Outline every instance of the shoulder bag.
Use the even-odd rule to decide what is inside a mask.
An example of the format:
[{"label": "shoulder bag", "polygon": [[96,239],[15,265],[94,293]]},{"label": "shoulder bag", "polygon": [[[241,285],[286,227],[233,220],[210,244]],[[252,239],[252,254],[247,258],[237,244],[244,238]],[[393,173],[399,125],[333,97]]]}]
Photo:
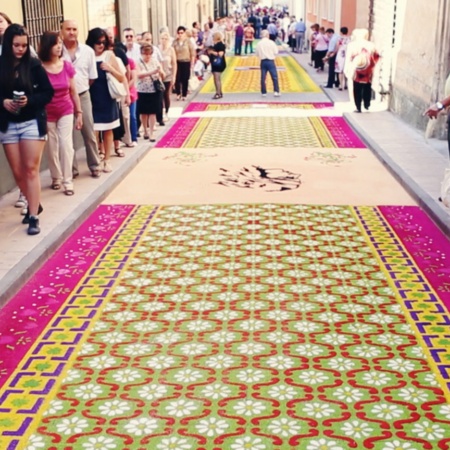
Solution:
[{"label": "shoulder bag", "polygon": [[[119,100],[127,95],[125,87],[122,82],[118,81],[110,72],[106,72],[107,83],[110,96],[114,99]],[[111,61],[111,58],[115,58],[114,53],[110,52],[107,59]]]}]

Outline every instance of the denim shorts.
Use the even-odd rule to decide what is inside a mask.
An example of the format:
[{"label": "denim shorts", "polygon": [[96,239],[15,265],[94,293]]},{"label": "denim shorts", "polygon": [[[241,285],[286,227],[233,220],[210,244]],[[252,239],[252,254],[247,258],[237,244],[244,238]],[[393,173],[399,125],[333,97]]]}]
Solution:
[{"label": "denim shorts", "polygon": [[23,122],[9,122],[7,132],[0,132],[0,143],[5,144],[13,144],[17,143],[22,140],[45,140],[47,139],[46,135],[40,137],[36,118],[32,120]]}]

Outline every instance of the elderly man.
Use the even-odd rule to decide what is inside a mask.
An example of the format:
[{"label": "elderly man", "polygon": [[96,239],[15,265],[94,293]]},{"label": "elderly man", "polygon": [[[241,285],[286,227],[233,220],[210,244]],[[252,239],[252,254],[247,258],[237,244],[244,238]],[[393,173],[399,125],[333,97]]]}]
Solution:
[{"label": "elderly man", "polygon": [[261,92],[263,97],[266,97],[267,93],[266,86],[266,82],[267,72],[269,72],[274,86],[274,97],[280,97],[278,77],[275,62],[275,58],[278,53],[278,48],[274,41],[269,39],[269,30],[261,30],[261,40],[256,47],[256,56],[260,59],[261,75]]},{"label": "elderly man", "polygon": [[[87,161],[92,177],[96,178],[100,177],[100,160],[94,128],[92,110],[92,105],[89,90],[90,86],[98,76],[96,63],[95,54],[92,48],[78,42],[78,27],[76,21],[72,20],[66,20],[61,23],[61,37],[63,41],[63,49],[62,54],[63,58],[72,63],[76,70],[75,79],[76,87],[80,98],[83,121],[81,132],[85,145]],[[78,176],[78,165],[76,160],[76,156],[74,156],[73,170],[74,176]]]}]

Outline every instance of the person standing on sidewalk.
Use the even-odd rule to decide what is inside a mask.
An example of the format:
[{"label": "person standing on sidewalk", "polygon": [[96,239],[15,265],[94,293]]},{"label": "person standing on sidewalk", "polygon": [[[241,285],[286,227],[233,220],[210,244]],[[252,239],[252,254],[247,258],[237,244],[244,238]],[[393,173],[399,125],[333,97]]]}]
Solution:
[{"label": "person standing on sidewalk", "polygon": [[[96,178],[100,177],[100,157],[94,130],[94,126],[92,108],[92,104],[89,90],[90,86],[98,76],[95,59],[95,54],[92,48],[84,44],[78,43],[78,26],[75,20],[68,19],[62,22],[61,27],[61,36],[63,41],[62,58],[73,64],[76,72],[74,78],[78,95],[80,99],[83,123],[80,131],[84,142],[86,154],[87,162],[92,177]],[[76,155],[74,155],[73,170],[76,177],[78,174],[78,166]]]},{"label": "person standing on sidewalk", "polygon": [[305,35],[306,30],[306,26],[301,17],[295,24],[295,52],[298,53],[302,53]]},{"label": "person standing on sidewalk", "polygon": [[331,27],[326,30],[326,34],[328,38],[329,43],[328,44],[328,50],[326,55],[324,59],[325,62],[328,62],[328,79],[327,84],[323,87],[328,88],[333,88],[334,86],[339,87],[339,83],[336,79],[335,67],[337,51],[337,45],[339,40],[339,36],[338,36]]},{"label": "person standing on sidewalk", "polygon": [[256,56],[260,59],[261,75],[261,92],[263,97],[265,97],[267,93],[266,86],[266,82],[267,72],[269,72],[274,86],[274,96],[279,98],[280,92],[277,71],[275,63],[275,59],[278,52],[277,44],[269,39],[269,32],[266,30],[262,30],[261,35],[261,40],[256,47]]}]

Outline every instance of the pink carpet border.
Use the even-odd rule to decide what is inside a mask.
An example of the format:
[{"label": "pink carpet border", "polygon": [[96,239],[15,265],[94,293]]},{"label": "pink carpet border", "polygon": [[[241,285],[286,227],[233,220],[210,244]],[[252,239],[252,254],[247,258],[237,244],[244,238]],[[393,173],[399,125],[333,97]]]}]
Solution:
[{"label": "pink carpet border", "polygon": [[189,136],[199,120],[199,118],[186,118],[180,117],[176,122],[155,146],[155,148],[181,148],[186,140]]},{"label": "pink carpet border", "polygon": [[423,210],[415,206],[380,206],[379,209],[402,243],[434,290],[439,296],[448,312],[450,312],[450,241],[426,214]]},{"label": "pink carpet border", "polygon": [[[334,105],[332,102],[312,103],[308,102],[293,102],[289,103],[283,102],[271,102],[269,103],[259,102],[255,104],[258,105],[283,105],[287,108],[294,105],[310,105],[314,107],[313,109],[317,109],[330,108]],[[190,103],[184,111],[184,113],[191,112],[197,112],[206,111],[208,106],[213,103],[207,102],[194,102]],[[238,104],[238,102],[223,102],[216,105],[227,105]],[[239,105],[255,105],[254,102],[239,102]]]},{"label": "pink carpet border", "polygon": [[84,222],[61,246],[52,256],[32,277],[29,281],[0,311],[0,388],[6,382],[11,374],[16,368],[17,362],[22,360],[25,355],[71,293],[107,245],[110,240],[121,227],[135,207],[131,205],[100,205]]}]

